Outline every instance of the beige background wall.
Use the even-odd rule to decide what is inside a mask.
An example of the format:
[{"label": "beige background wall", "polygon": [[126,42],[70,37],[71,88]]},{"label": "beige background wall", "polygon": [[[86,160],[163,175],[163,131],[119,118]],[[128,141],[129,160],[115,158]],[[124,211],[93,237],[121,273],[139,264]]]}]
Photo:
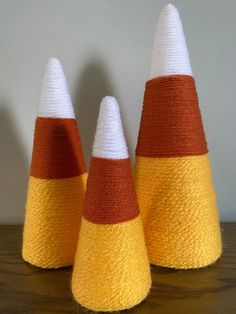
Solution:
[{"label": "beige background wall", "polygon": [[[144,86],[148,74],[150,57],[157,18],[165,1],[151,0],[41,0],[0,0],[0,223],[22,223],[23,218],[33,134],[34,121],[44,66],[48,58],[54,56],[60,59],[64,68],[79,122],[87,159],[89,159],[100,99],[107,94],[114,95],[120,103],[131,155],[134,152],[139,123]],[[202,113],[210,151],[216,188],[218,195],[221,219],[227,221],[236,219],[236,142],[235,138],[236,128],[235,124],[236,112],[236,1],[202,0],[180,0],[172,2],[180,11],[185,30],[198,89]]]}]

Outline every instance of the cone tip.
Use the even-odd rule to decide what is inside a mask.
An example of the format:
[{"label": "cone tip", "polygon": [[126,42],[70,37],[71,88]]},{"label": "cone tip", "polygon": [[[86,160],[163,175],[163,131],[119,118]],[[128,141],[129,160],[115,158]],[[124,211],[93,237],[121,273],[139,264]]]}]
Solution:
[{"label": "cone tip", "polygon": [[164,76],[181,74],[188,75],[192,75],[192,71],[189,58],[188,52],[181,20],[177,8],[171,4],[166,4],[162,10],[160,15],[157,27],[154,44],[152,55],[150,72],[149,79],[152,79],[156,77]]},{"label": "cone tip", "polygon": [[101,106],[114,106],[119,107],[119,105],[115,97],[111,96],[107,95],[109,96],[106,96],[102,99],[101,104]]},{"label": "cone tip", "polygon": [[168,4],[166,4],[162,9],[160,14],[159,21],[162,19],[169,20],[169,22],[172,21],[172,23],[181,24],[182,27],[182,25],[181,20],[178,9],[172,4],[170,3]]},{"label": "cone tip", "polygon": [[128,158],[128,152],[125,138],[121,119],[119,105],[115,97],[107,96],[102,99],[101,103],[100,108],[95,137],[93,148],[93,156],[102,158],[111,159],[121,159]]},{"label": "cone tip", "polygon": [[61,118],[75,118],[74,112],[69,93],[67,84],[62,66],[60,62],[57,58],[53,57],[48,60],[46,66],[45,73],[43,82],[41,95],[38,108],[38,117]]},{"label": "cone tip", "polygon": [[52,57],[48,59],[47,65],[49,66],[56,67],[60,66],[61,68],[61,64],[59,60],[59,59],[56,58],[56,57]]},{"label": "cone tip", "polygon": [[163,7],[162,12],[164,10],[168,10],[170,12],[177,12],[178,14],[178,10],[177,9],[173,4],[169,3],[167,4]]}]

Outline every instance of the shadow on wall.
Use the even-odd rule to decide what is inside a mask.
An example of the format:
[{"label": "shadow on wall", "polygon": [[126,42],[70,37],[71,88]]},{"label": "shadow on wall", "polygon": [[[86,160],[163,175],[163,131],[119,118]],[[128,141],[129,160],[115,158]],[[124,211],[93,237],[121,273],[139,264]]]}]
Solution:
[{"label": "shadow on wall", "polygon": [[26,195],[28,179],[27,175],[28,171],[28,167],[26,158],[20,142],[14,122],[10,114],[7,110],[7,105],[1,103],[0,106],[0,168],[0,176],[0,224],[15,224],[22,223],[24,215]]},{"label": "shadow on wall", "polygon": [[102,98],[108,95],[115,96],[111,80],[107,75],[106,68],[102,60],[94,58],[82,69],[82,73],[78,81],[76,93],[73,98],[73,102],[75,110],[76,117],[78,118],[78,123],[80,131],[86,162],[88,167],[90,160],[95,132],[99,109]]}]

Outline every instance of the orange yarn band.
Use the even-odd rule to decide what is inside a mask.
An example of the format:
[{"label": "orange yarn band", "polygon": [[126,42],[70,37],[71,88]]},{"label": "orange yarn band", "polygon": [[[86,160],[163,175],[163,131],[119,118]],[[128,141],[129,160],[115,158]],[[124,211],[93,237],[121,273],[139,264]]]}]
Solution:
[{"label": "orange yarn band", "polygon": [[174,157],[183,156],[202,155],[208,152],[198,103],[198,99],[194,80],[192,76],[184,75],[173,75],[171,76],[161,77],[153,79],[147,82],[144,97],[144,103],[138,142],[136,150],[136,155],[146,157]]},{"label": "orange yarn band", "polygon": [[115,224],[133,219],[139,215],[138,205],[134,188],[130,162],[129,158],[125,159],[107,159],[95,157],[92,157],[91,161],[90,172],[87,183],[87,188],[83,213],[84,218],[89,221],[98,224]]},{"label": "orange yarn band", "polygon": [[86,169],[82,151],[79,133],[75,119],[63,118],[47,118],[39,117],[36,119],[33,151],[30,175],[37,178],[50,179],[66,178],[76,176],[85,173]]}]

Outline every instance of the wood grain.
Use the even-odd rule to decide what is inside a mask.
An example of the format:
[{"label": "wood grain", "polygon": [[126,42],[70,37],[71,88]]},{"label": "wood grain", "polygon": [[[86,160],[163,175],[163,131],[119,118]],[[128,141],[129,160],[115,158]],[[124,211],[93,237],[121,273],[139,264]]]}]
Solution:
[{"label": "wood grain", "polygon": [[[152,273],[153,283],[151,292],[148,298],[141,304],[133,309],[125,312],[136,314],[150,314],[154,313],[159,314],[236,314],[236,223],[224,223],[222,226],[224,251],[223,255],[219,261],[213,265],[207,268],[196,270],[181,271],[163,268],[152,267]],[[49,314],[58,313],[62,314],[77,313],[91,313],[76,304],[72,297],[70,290],[71,268],[66,268],[58,270],[50,270],[46,271],[29,265],[21,259],[22,226],[0,226],[0,314]]]}]

